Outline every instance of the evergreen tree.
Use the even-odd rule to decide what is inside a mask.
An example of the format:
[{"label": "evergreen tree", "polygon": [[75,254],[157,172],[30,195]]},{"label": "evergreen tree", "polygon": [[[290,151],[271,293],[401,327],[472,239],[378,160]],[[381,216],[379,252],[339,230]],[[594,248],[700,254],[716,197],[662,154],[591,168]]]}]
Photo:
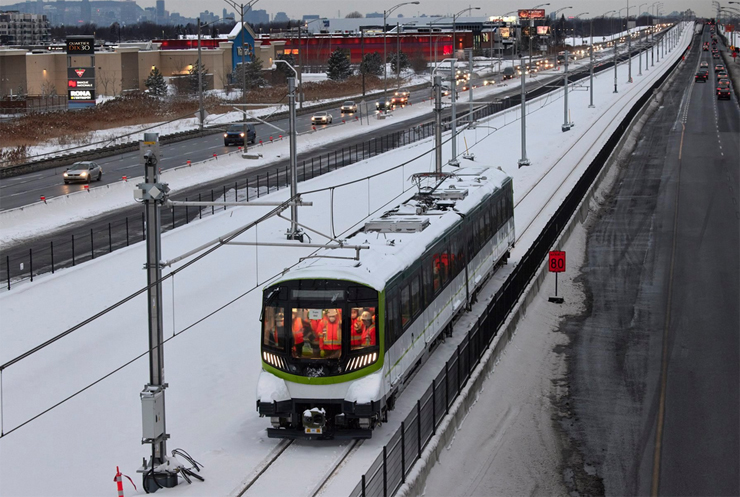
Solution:
[{"label": "evergreen tree", "polygon": [[[279,79],[283,82],[286,82],[288,77],[294,77],[295,75],[293,71],[285,64],[276,64],[277,71],[283,76]],[[294,67],[296,66],[296,61],[292,54],[287,54],[283,53],[283,54],[278,55],[277,59],[286,61],[289,64]]]},{"label": "evergreen tree", "polygon": [[200,64],[200,69],[197,59],[188,72],[189,76],[189,88],[191,94],[197,94],[199,90],[198,87],[198,72],[200,71],[202,75],[201,79],[202,87],[202,91],[207,90],[207,70],[203,64]]},{"label": "evergreen tree", "polygon": [[373,52],[364,55],[363,59],[360,65],[360,70],[362,74],[366,74],[378,76],[383,73],[382,62],[382,56],[377,52]]},{"label": "evergreen tree", "polygon": [[167,91],[167,85],[161,72],[155,67],[150,73],[145,82],[145,84],[151,94],[157,96],[161,96],[166,95]]},{"label": "evergreen tree", "polygon": [[[400,60],[400,67],[401,71],[406,68],[410,67],[410,63],[406,54],[402,51],[400,51],[400,56],[398,57]],[[397,59],[397,55],[394,51],[389,58],[391,65],[391,70],[394,75],[398,73]]]},{"label": "evergreen tree", "polygon": [[336,49],[331,55],[327,63],[327,75],[329,79],[336,81],[342,81],[347,79],[353,72],[346,54],[340,49]]},{"label": "evergreen tree", "polygon": [[244,88],[243,81],[243,74],[246,78],[246,86],[248,90],[266,86],[266,81],[262,74],[262,65],[261,61],[258,57],[253,56],[251,61],[245,63],[244,70],[242,69],[242,65],[238,64],[232,75],[235,86],[240,89]]}]

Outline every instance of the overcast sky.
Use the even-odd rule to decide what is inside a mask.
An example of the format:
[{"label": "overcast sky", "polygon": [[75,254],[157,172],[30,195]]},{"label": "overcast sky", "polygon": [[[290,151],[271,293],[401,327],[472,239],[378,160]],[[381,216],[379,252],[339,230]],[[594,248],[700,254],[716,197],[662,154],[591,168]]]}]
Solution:
[{"label": "overcast sky", "polygon": [[[355,0],[313,0],[309,2],[303,2],[296,0],[260,0],[252,8],[265,10],[271,15],[283,10],[292,18],[300,18],[306,14],[316,14],[326,17],[343,17],[348,13],[356,10],[364,14],[371,12],[379,12],[398,4],[402,0],[393,0],[374,2]],[[503,14],[519,8],[530,8],[546,0],[531,0],[531,5],[511,0],[479,1],[420,0],[420,4],[400,7],[393,15],[400,13],[408,17],[420,14],[453,14],[468,6],[480,6],[481,10],[474,13],[487,16]],[[613,9],[627,7],[628,0],[564,0],[552,2],[545,9],[549,12],[569,5],[574,8],[564,10],[563,14],[572,16],[587,11],[594,17]],[[218,0],[206,3],[201,0],[166,0],[165,4],[167,11],[176,11],[183,15],[194,17],[207,9],[220,15],[223,8],[228,6],[224,0]],[[662,0],[664,13],[691,9],[700,16],[713,16],[712,0]],[[639,0],[629,0],[630,13],[634,13],[637,6],[644,3]],[[136,0],[141,7],[150,7],[155,5],[155,0]],[[720,0],[723,6],[729,5],[727,0]],[[641,12],[646,11],[647,7],[643,5]],[[237,3],[246,2],[248,0],[237,0]]]}]

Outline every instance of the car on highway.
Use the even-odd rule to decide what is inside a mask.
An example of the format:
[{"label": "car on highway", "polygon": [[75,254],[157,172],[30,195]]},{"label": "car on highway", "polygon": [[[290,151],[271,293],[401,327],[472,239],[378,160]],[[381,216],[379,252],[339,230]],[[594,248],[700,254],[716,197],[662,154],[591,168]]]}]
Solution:
[{"label": "car on highway", "polygon": [[720,58],[719,53],[715,52],[715,54],[714,52],[712,56],[714,59],[718,59]]},{"label": "car on highway", "polygon": [[726,70],[724,64],[716,64],[714,67],[714,69],[715,73]]},{"label": "car on highway", "polygon": [[73,163],[63,174],[64,185],[73,182],[82,182],[89,183],[94,180],[99,182],[102,178],[102,168],[96,162],[90,161],[82,161]]},{"label": "car on highway", "polygon": [[731,99],[731,92],[730,87],[729,80],[719,82],[725,84],[718,84],[716,92],[717,92],[717,100],[726,99]]},{"label": "car on highway", "polygon": [[511,79],[515,76],[515,71],[513,67],[505,67],[503,70],[503,78],[504,80]]},{"label": "car on highway", "polygon": [[256,130],[254,124],[246,124],[242,123],[240,124],[232,124],[228,126],[223,136],[225,146],[236,145],[243,146],[245,143],[245,137],[247,142],[254,144],[256,141]]},{"label": "car on highway", "polygon": [[698,82],[707,82],[708,78],[708,71],[706,70],[699,70],[695,75],[695,81]]},{"label": "car on highway", "polygon": [[705,61],[702,61],[700,64],[700,68],[707,68],[708,70],[709,64],[709,63]]},{"label": "car on highway", "polygon": [[333,120],[333,116],[329,112],[325,111],[320,111],[313,114],[311,118],[311,124],[320,124],[324,125],[331,124]]},{"label": "car on highway", "polygon": [[376,101],[375,108],[376,106],[376,111],[381,112],[386,112],[392,109],[391,101],[387,99],[381,98]]},{"label": "car on highway", "polygon": [[343,113],[349,114],[356,113],[358,109],[357,104],[353,101],[345,101],[340,107],[340,112]]},{"label": "car on highway", "polygon": [[723,70],[717,72],[716,75],[718,79],[725,79],[729,77],[727,71]]},{"label": "car on highway", "polygon": [[703,51],[709,51],[709,43],[707,42],[706,41],[703,45]]},{"label": "car on highway", "polygon": [[401,90],[402,91],[396,91],[391,99],[391,105],[396,106],[403,105],[407,105],[409,102],[410,92]]}]

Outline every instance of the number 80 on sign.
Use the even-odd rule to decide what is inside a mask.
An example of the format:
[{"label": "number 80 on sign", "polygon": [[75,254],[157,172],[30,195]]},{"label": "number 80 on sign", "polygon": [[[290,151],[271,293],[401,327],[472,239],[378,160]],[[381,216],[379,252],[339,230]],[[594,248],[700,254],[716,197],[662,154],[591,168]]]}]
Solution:
[{"label": "number 80 on sign", "polygon": [[565,272],[566,268],[566,253],[563,251],[549,251],[549,257],[548,264],[549,272]]}]

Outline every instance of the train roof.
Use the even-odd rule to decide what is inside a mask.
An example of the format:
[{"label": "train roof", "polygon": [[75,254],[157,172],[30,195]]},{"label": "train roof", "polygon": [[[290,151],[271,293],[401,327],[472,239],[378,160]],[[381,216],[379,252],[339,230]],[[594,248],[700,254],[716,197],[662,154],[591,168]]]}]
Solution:
[{"label": "train roof", "polygon": [[[369,250],[361,250],[359,260],[329,258],[345,255],[330,249],[320,249],[314,256],[299,263],[268,286],[272,286],[280,282],[299,279],[338,279],[356,282],[381,291],[394,276],[410,266],[423,255],[425,251],[466,215],[470,213],[488,196],[494,193],[511,179],[502,170],[491,167],[465,167],[441,178],[432,192],[428,187],[404,202],[365,222],[364,226],[345,240],[346,245],[360,245],[369,246]],[[436,179],[432,173],[428,179]]]}]

